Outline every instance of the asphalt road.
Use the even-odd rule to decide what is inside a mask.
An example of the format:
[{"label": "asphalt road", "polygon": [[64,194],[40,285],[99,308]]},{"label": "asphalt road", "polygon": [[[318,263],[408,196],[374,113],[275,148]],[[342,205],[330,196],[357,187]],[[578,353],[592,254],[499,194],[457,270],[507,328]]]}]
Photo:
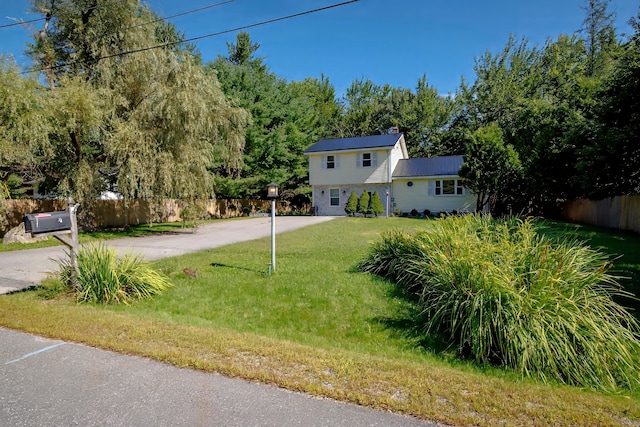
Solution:
[{"label": "asphalt road", "polygon": [[[196,233],[186,232],[111,240],[104,242],[109,246],[116,248],[121,252],[132,252],[142,254],[146,260],[155,260],[254,239],[270,236],[271,230],[269,216],[242,220],[213,222],[199,227]],[[5,294],[37,285],[58,267],[55,261],[67,256],[65,246],[52,247],[0,253],[0,294]],[[334,217],[308,216],[283,216],[276,218],[276,234],[331,220]]]},{"label": "asphalt road", "polygon": [[414,418],[360,407],[327,399],[321,399],[268,386],[206,373],[174,367],[150,360],[110,352],[72,343],[49,339],[0,328],[0,426],[185,426],[257,426],[354,427],[363,426],[400,427],[437,426]]}]

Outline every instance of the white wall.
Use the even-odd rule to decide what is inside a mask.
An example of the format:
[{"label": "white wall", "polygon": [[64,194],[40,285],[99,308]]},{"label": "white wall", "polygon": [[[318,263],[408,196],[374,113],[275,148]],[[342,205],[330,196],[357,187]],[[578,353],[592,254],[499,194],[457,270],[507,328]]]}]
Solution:
[{"label": "white wall", "polygon": [[[372,194],[377,190],[385,212],[380,216],[386,216],[387,199],[386,192],[391,190],[389,184],[367,185],[357,184],[359,185],[338,186],[334,185],[324,186],[314,186],[312,198],[314,207],[317,208],[317,215],[322,216],[346,216],[345,207],[351,192],[356,192],[359,198],[365,189]],[[330,206],[330,189],[339,189],[339,206]],[[390,204],[390,194],[389,196],[389,206]],[[390,212],[393,213],[392,207]]]},{"label": "white wall", "polygon": [[[415,209],[421,214],[427,209],[434,213],[443,212],[451,212],[455,210],[461,212],[475,212],[476,198],[474,194],[460,195],[429,195],[428,190],[428,183],[429,179],[421,178],[403,178],[401,179],[395,179],[392,186],[392,194],[393,200],[391,211],[394,212],[397,210],[408,213]],[[413,184],[411,187],[407,185],[410,180]]]},{"label": "white wall", "polygon": [[[327,153],[309,155],[309,178],[311,186],[352,184],[365,183],[384,183],[389,182],[388,169],[389,152],[385,150],[376,151],[372,150],[371,151],[353,152],[337,152],[328,154],[336,156],[336,167],[332,169],[324,169],[322,163],[323,158]],[[377,165],[364,168],[358,165],[358,155],[364,152],[375,153],[377,158]]]}]

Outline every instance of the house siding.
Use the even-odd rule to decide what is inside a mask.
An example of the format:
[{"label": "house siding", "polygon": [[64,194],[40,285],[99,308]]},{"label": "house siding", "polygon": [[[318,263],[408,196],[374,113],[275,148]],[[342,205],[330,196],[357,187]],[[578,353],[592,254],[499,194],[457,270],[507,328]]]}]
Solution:
[{"label": "house siding", "polygon": [[[360,183],[384,183],[389,182],[389,150],[369,150],[371,151],[351,152],[340,152],[328,153],[338,158],[338,163],[334,169],[323,169],[322,159],[327,153],[309,155],[309,179],[312,186],[340,185]],[[368,167],[364,168],[358,165],[358,155],[364,152],[376,153],[377,158],[377,165],[373,167]]]},{"label": "house siding", "polygon": [[[451,212],[455,210],[461,212],[474,212],[476,201],[475,195],[469,194],[460,196],[456,195],[444,195],[438,196],[430,195],[428,189],[428,182],[436,179],[422,178],[395,178],[393,184],[392,189],[393,201],[391,210],[395,212],[410,212],[415,209],[422,214],[424,210],[428,210],[435,214],[442,212]],[[458,177],[452,176],[444,179],[458,179]],[[410,180],[414,184],[410,187],[407,185]]]},{"label": "house siding", "polygon": [[[369,185],[356,184],[352,185],[326,185],[313,187],[313,204],[316,211],[316,215],[323,216],[346,216],[345,206],[352,192],[356,192],[359,198],[365,189],[371,193],[378,191],[381,202],[385,211],[381,216],[387,216],[387,202],[390,207],[390,194],[388,202],[386,192],[391,190],[389,184],[383,185]],[[339,206],[331,206],[330,201],[330,189],[339,189]]]}]

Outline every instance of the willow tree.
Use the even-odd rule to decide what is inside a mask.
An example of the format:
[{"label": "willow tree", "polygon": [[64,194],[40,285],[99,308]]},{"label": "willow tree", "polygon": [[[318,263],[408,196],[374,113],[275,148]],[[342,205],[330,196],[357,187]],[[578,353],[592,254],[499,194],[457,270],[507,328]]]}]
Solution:
[{"label": "willow tree", "polygon": [[58,190],[84,200],[93,200],[99,191],[110,188],[121,192],[125,198],[172,198],[193,199],[213,195],[213,180],[208,168],[216,157],[232,167],[237,167],[242,152],[247,113],[230,105],[214,76],[206,74],[194,49],[179,42],[182,36],[173,26],[166,24],[137,0],[110,1],[104,0],[33,0],[34,9],[45,15],[45,25],[30,46],[30,52],[51,89],[47,95],[45,114],[51,124],[47,150],[54,155],[45,163],[45,174],[56,179]]}]

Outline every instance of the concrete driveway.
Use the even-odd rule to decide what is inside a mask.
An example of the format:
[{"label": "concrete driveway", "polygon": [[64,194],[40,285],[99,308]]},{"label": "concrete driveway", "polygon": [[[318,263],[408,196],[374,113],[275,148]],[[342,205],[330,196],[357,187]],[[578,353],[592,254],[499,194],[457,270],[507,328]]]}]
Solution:
[{"label": "concrete driveway", "polygon": [[[270,217],[258,217],[244,220],[212,222],[199,227],[196,233],[189,232],[166,234],[151,236],[127,238],[105,241],[107,245],[116,248],[121,252],[141,253],[146,260],[155,260],[222,246],[234,243],[270,236]],[[67,256],[65,246],[52,247],[0,253],[0,295],[38,285],[49,274],[57,268],[56,261]],[[335,217],[307,216],[284,216],[276,218],[276,230],[277,234],[332,220]]]}]

